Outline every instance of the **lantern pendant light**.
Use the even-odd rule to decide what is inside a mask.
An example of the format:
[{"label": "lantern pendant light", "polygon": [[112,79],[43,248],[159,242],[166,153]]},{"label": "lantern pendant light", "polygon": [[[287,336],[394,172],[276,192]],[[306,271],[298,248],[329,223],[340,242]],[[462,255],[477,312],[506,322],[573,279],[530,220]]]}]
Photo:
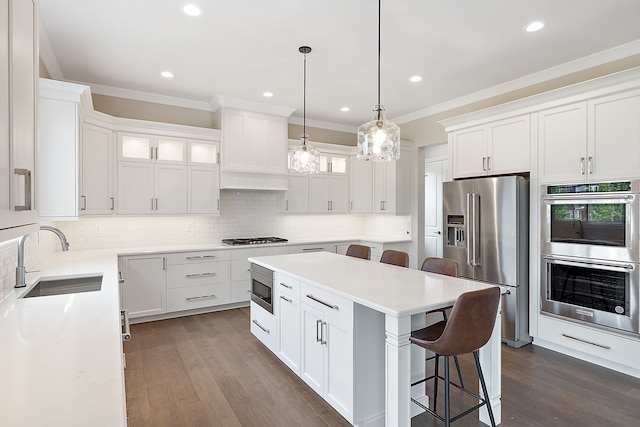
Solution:
[{"label": "lantern pendant light", "polygon": [[386,119],[384,112],[384,108],[380,102],[380,59],[381,33],[380,29],[381,17],[381,0],[379,0],[378,17],[378,102],[373,111],[373,116],[372,120],[362,125],[358,129],[357,154],[357,158],[361,160],[374,161],[390,161],[397,160],[400,155],[400,129],[396,124]]},{"label": "lantern pendant light", "polygon": [[319,172],[319,162],[320,156],[319,151],[308,144],[308,136],[306,132],[306,55],[311,52],[311,48],[307,46],[301,46],[298,51],[304,54],[304,68],[303,91],[303,133],[301,136],[301,143],[291,152],[290,159],[290,169],[296,172],[306,174],[314,174]]}]

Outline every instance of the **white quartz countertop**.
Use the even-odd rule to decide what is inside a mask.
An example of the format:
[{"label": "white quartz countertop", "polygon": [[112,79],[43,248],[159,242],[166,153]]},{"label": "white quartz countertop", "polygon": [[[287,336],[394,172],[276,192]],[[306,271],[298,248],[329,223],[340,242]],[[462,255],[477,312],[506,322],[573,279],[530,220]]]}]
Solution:
[{"label": "white quartz countertop", "polygon": [[[27,274],[27,287],[5,293],[0,304],[0,425],[15,427],[63,426],[68,427],[80,427],[95,426],[114,427],[126,425],[126,413],[117,268],[117,250],[101,251],[58,252],[37,267],[41,272]],[[96,273],[103,274],[101,291],[36,297],[23,299],[22,295],[29,291],[40,276],[87,276]]]},{"label": "white quartz countertop", "polygon": [[494,286],[472,280],[422,272],[418,270],[394,266],[347,256],[324,252],[312,253],[251,257],[250,261],[275,271],[284,273],[347,298],[357,303],[395,317],[416,314],[438,308],[450,306],[462,293]]}]

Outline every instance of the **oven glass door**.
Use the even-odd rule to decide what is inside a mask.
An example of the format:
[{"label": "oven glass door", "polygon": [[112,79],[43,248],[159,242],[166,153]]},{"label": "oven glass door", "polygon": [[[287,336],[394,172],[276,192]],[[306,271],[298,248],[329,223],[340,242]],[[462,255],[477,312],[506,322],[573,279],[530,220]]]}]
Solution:
[{"label": "oven glass door", "polygon": [[576,202],[565,204],[551,204],[550,209],[550,241],[555,242],[622,247],[627,246],[626,225],[628,203],[610,203]]},{"label": "oven glass door", "polygon": [[543,256],[544,273],[544,291],[542,305],[544,311],[569,317],[600,325],[637,333],[639,328],[638,313],[638,265],[622,263],[597,262],[589,260],[565,259],[558,257]]}]

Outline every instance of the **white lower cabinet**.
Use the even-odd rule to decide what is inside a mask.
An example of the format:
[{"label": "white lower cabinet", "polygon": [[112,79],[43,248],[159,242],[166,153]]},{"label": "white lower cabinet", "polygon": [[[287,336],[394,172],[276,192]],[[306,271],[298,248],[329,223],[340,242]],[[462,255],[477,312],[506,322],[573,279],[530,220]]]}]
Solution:
[{"label": "white lower cabinet", "polygon": [[278,273],[274,282],[274,292],[277,328],[278,330],[278,357],[293,371],[300,376],[301,333],[300,280]]},{"label": "white lower cabinet", "polygon": [[138,255],[126,256],[119,259],[122,289],[121,295],[123,308],[128,310],[130,318],[158,315],[166,312],[166,297],[167,293],[166,280],[166,254],[150,254],[148,255]]},{"label": "white lower cabinet", "polygon": [[229,265],[230,255],[229,251],[207,251],[201,252],[177,253],[168,255],[167,280],[167,311],[171,312],[195,309],[231,303],[229,279]]},{"label": "white lower cabinet", "polygon": [[250,303],[250,314],[251,320],[250,329],[253,335],[261,341],[268,349],[274,353],[277,353],[276,319],[274,315],[252,301]]},{"label": "white lower cabinet", "polygon": [[303,283],[301,287],[302,347],[301,378],[349,421],[353,421],[354,378],[353,373],[353,303],[338,296]]}]

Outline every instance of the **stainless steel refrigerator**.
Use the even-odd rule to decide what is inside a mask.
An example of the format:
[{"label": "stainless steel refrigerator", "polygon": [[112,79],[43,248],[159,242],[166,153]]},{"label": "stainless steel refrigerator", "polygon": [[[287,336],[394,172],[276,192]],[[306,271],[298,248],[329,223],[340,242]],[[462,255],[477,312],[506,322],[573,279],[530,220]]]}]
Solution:
[{"label": "stainless steel refrigerator", "polygon": [[527,180],[519,176],[468,179],[443,183],[443,218],[445,229],[443,256],[458,262],[460,276],[501,285],[503,289],[501,310],[502,316],[502,341],[514,347],[519,347],[532,341],[528,333],[528,237],[529,233],[528,206],[529,193]]}]

